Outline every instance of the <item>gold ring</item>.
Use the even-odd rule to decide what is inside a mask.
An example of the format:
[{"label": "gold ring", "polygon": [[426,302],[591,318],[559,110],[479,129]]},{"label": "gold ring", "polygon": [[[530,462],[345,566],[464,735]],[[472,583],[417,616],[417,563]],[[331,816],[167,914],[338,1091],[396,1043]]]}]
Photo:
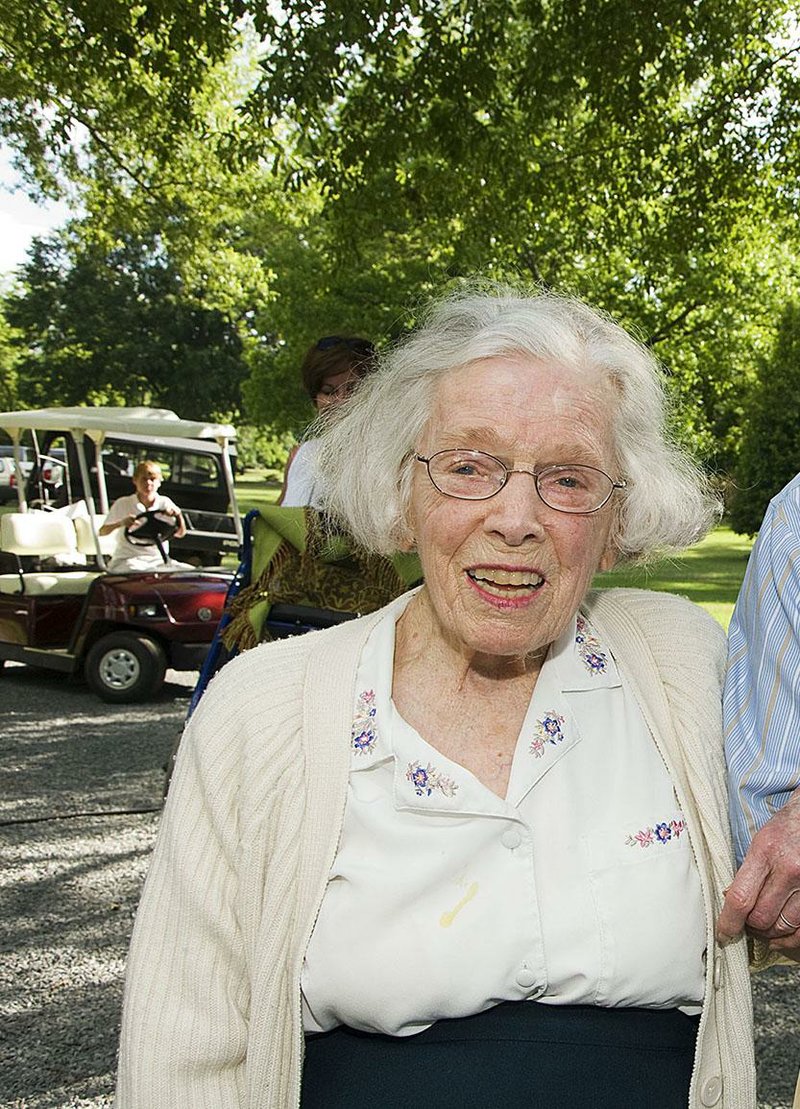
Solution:
[{"label": "gold ring", "polygon": [[[794,922],[788,919],[781,910],[779,913],[779,919],[788,929],[795,930],[800,928],[800,922]],[[795,893],[800,893],[800,887],[791,890],[784,902],[784,907]]]}]

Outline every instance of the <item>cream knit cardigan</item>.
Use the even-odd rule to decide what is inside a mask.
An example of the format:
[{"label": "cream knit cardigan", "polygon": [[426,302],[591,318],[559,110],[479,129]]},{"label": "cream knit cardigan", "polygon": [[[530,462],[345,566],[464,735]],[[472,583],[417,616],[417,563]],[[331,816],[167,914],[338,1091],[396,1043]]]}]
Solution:
[{"label": "cream knit cardigan", "polygon": [[[239,656],[212,682],[190,723],[183,741],[136,922],[128,965],[117,1098],[117,1109],[289,1109],[298,1105],[303,1048],[299,983],[304,954],[338,845],[345,804],[356,671],[362,645],[380,613],[331,629],[260,647]],[[706,990],[689,1106],[752,1109],[756,1104],[750,988],[744,940],[720,950],[714,942],[713,922],[732,872],[721,734],[720,693],[724,662],[724,638],[718,626],[693,604],[668,595],[636,590],[613,590],[589,595],[583,606],[627,678],[672,775],[698,865],[706,905],[708,948]]]}]

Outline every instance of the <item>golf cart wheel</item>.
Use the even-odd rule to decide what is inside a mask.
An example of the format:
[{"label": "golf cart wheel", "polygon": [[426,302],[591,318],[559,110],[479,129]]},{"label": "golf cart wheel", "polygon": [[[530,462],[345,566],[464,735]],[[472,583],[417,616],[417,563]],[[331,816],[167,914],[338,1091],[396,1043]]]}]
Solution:
[{"label": "golf cart wheel", "polygon": [[114,703],[129,703],[145,701],[155,696],[162,686],[166,671],[166,657],[160,645],[148,637],[130,632],[116,632],[103,637],[94,644],[87,655],[84,670],[88,685],[104,701]]}]

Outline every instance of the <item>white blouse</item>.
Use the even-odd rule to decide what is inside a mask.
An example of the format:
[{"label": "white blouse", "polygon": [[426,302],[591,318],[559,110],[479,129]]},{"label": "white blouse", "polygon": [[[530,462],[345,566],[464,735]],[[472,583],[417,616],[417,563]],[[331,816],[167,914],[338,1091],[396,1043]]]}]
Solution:
[{"label": "white blouse", "polygon": [[395,624],[407,600],[403,597],[377,626],[361,654],[352,737],[352,763],[341,842],[307,952],[301,981],[305,1030],[315,1032],[341,1025],[396,1035],[412,1035],[441,1018],[471,1015],[504,1000],[535,999],[545,1003],[697,1009],[702,1000],[705,924],[699,877],[685,824],[669,777],[639,709],[609,651],[580,613],[552,647],[539,676],[516,746],[506,799],[500,799],[463,767],[440,754],[400,717],[391,699]]},{"label": "white blouse", "polygon": [[320,444],[318,439],[311,439],[301,442],[291,461],[286,479],[286,487],[280,504],[284,507],[298,507],[309,506],[320,509],[322,491],[316,473],[316,462]]}]

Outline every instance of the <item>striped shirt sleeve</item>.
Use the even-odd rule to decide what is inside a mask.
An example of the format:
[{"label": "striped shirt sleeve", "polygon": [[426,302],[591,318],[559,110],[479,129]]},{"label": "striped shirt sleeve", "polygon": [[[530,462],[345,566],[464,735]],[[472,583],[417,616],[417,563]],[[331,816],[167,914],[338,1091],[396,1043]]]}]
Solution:
[{"label": "striped shirt sleeve", "polygon": [[742,862],[753,836],[787,800],[800,781],[800,474],[770,504],[751,555],[729,629],[728,665],[724,697],[725,746],[728,765],[732,831],[738,860]]}]

